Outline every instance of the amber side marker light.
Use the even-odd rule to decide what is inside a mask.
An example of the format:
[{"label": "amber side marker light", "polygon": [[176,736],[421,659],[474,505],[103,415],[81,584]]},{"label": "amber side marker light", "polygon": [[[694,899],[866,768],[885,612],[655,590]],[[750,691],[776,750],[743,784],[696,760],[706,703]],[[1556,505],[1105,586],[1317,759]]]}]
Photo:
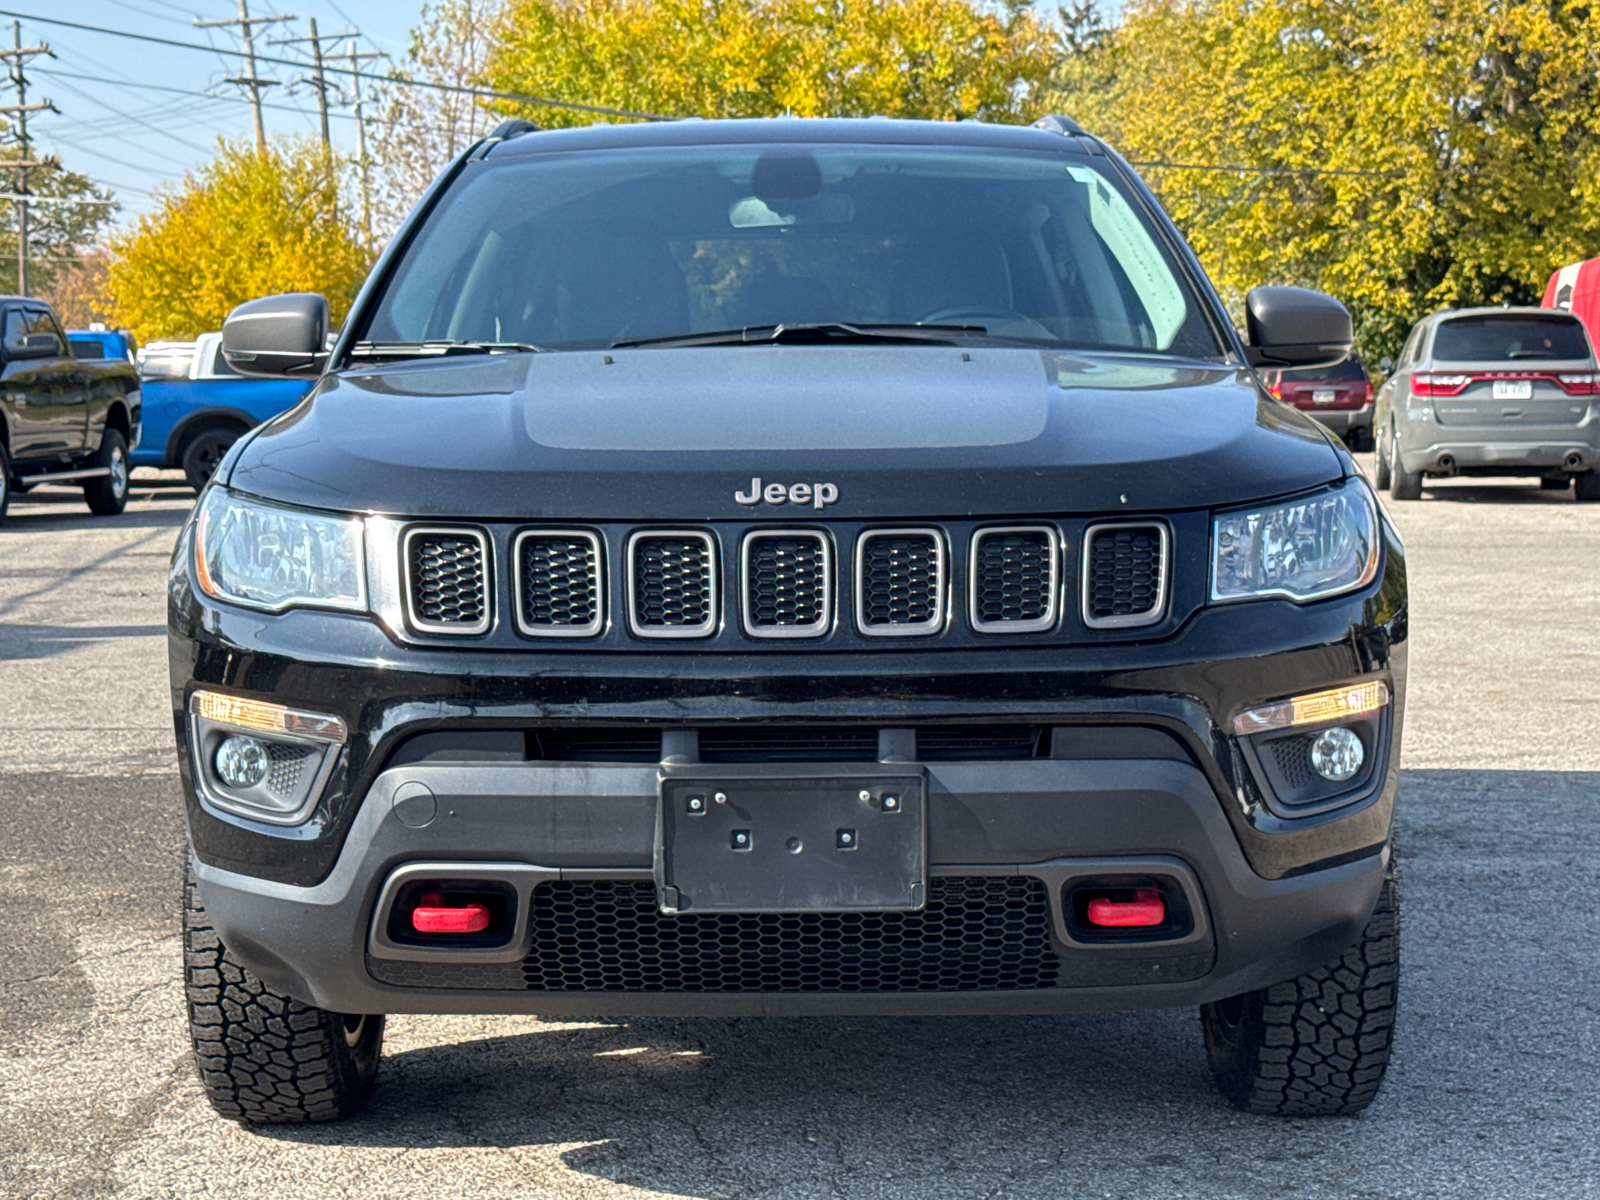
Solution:
[{"label": "amber side marker light", "polygon": [[302,711],[266,702],[199,690],[191,696],[190,712],[201,718],[236,728],[343,743],[346,735],[346,726],[339,717]]},{"label": "amber side marker light", "polygon": [[1300,696],[1247,710],[1234,719],[1233,730],[1236,735],[1247,735],[1348,720],[1378,711],[1389,703],[1391,694],[1388,684],[1380,679]]}]

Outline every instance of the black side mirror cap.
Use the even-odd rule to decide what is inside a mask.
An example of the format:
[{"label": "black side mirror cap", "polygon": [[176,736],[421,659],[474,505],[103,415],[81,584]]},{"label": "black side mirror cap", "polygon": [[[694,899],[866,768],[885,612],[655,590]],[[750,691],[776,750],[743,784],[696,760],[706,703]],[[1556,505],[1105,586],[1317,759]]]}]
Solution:
[{"label": "black side mirror cap", "polygon": [[330,323],[328,303],[319,293],[290,293],[254,299],[234,308],[222,326],[223,355],[229,366],[243,375],[267,377],[320,375],[329,355],[326,346]]},{"label": "black side mirror cap", "polygon": [[1353,325],[1349,312],[1340,301],[1324,293],[1298,287],[1262,286],[1250,290],[1246,299],[1249,344],[1246,351],[1252,366],[1293,368],[1335,365],[1349,357],[1353,342]]}]

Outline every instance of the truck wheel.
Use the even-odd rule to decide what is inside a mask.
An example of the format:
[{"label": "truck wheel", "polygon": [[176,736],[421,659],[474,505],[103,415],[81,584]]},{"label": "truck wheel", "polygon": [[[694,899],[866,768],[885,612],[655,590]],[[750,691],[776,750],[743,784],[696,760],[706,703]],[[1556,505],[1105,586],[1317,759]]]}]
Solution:
[{"label": "truck wheel", "polygon": [[327,1012],[272,991],[231,957],[207,919],[186,857],[184,872],[184,967],[189,1024],[198,1073],[208,1100],[219,1115],[251,1125],[332,1121],[348,1117],[363,1108],[372,1091],[381,1054],[384,1016],[349,1016]]},{"label": "truck wheel", "polygon": [[235,429],[211,428],[201,431],[186,442],[181,458],[181,465],[189,485],[198,493],[206,484],[241,433]]},{"label": "truck wheel", "polygon": [[128,498],[130,482],[130,466],[125,438],[118,430],[108,428],[104,431],[100,448],[91,462],[91,466],[109,468],[109,474],[86,481],[83,486],[85,499],[91,511],[98,515],[117,515],[124,511]]},{"label": "truck wheel", "polygon": [[1600,502],[1600,471],[1591,470],[1573,477],[1573,483],[1575,499],[1580,502]]},{"label": "truck wheel", "polygon": [[1243,1111],[1284,1116],[1358,1115],[1373,1101],[1381,1085],[1392,1050],[1399,962],[1399,890],[1392,868],[1360,941],[1335,962],[1292,980],[1201,1007],[1201,1019],[1210,1066],[1218,1087],[1227,1100]]},{"label": "truck wheel", "polygon": [[0,445],[0,524],[4,523],[9,504],[12,489],[10,475],[10,466],[9,457],[4,445]]},{"label": "truck wheel", "polygon": [[1398,439],[1392,427],[1388,438],[1389,452],[1388,472],[1390,477],[1389,488],[1391,497],[1396,500],[1416,500],[1421,498],[1422,488],[1422,474],[1405,471],[1398,447]]}]

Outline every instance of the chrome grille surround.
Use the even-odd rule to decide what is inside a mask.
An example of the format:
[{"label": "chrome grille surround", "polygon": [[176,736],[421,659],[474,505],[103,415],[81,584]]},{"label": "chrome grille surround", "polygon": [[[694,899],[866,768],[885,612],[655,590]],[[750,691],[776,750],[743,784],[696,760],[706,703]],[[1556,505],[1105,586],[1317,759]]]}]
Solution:
[{"label": "chrome grille surround", "polygon": [[[862,636],[880,637],[927,636],[941,632],[945,626],[947,561],[943,534],[939,529],[927,527],[868,529],[859,535],[856,546],[854,576],[856,625]],[[933,573],[931,598],[920,602],[932,607],[930,616],[920,622],[869,622],[869,610],[873,602],[868,589],[869,556],[873,542],[892,539],[921,540],[930,545]]]},{"label": "chrome grille surround", "polygon": [[[1085,626],[1095,629],[1128,629],[1156,624],[1166,616],[1169,588],[1170,536],[1166,524],[1156,520],[1093,523],[1085,530],[1082,556],[1081,613]],[[1106,582],[1107,574],[1096,561],[1096,546],[1101,539],[1134,532],[1152,533],[1156,539],[1156,560],[1154,564],[1153,604],[1143,609],[1097,615],[1096,590]],[[1113,592],[1120,586],[1114,566],[1111,572],[1111,585]]]},{"label": "chrome grille surround", "polygon": [[[746,535],[741,546],[741,614],[745,633],[752,638],[806,638],[823,636],[831,630],[833,619],[834,570],[831,541],[824,532],[806,529],[771,529],[752,531]],[[761,544],[782,541],[814,543],[819,561],[818,567],[808,569],[795,565],[786,576],[772,581],[772,603],[800,606],[816,613],[815,619],[806,622],[758,621],[758,594],[765,586],[759,577],[766,569],[761,563],[753,563],[753,554]],[[799,598],[800,577],[808,571],[818,575],[809,600]],[[786,583],[789,596],[786,601],[782,596]]]},{"label": "chrome grille surround", "polygon": [[[604,576],[602,543],[599,535],[591,530],[534,528],[519,532],[513,542],[513,571],[515,583],[515,613],[517,628],[523,635],[538,637],[589,637],[597,635],[604,627]],[[592,595],[588,603],[592,616],[582,623],[535,622],[528,619],[528,605],[533,598],[529,593],[527,574],[529,541],[580,544],[588,546],[587,586]],[[568,597],[577,589],[568,589]]]},{"label": "chrome grille surround", "polygon": [[[1023,633],[1049,630],[1056,625],[1060,608],[1060,538],[1055,528],[1047,525],[985,527],[973,533],[968,573],[968,617],[974,631],[989,633]],[[1002,537],[1037,537],[1043,540],[1045,560],[1042,589],[1045,611],[1032,617],[988,619],[983,616],[984,582],[985,571],[983,553],[986,542]]]},{"label": "chrome grille surround", "polygon": [[[630,533],[626,547],[627,615],[629,630],[639,638],[700,638],[709,636],[716,631],[719,615],[719,568],[716,539],[709,533],[701,529],[643,528]],[[704,564],[701,571],[705,614],[704,619],[693,624],[646,624],[640,620],[640,603],[644,598],[639,587],[640,545],[653,541],[698,543],[703,548]]]},{"label": "chrome grille surround", "polygon": [[[486,633],[492,625],[492,551],[488,537],[483,531],[467,527],[418,525],[406,528],[403,536],[401,552],[404,580],[401,588],[406,620],[411,627],[422,633],[456,636],[471,636]],[[419,582],[414,551],[416,540],[426,538],[442,540],[449,539],[475,543],[478,553],[477,594],[480,616],[473,622],[433,620],[418,612],[416,595]]]}]

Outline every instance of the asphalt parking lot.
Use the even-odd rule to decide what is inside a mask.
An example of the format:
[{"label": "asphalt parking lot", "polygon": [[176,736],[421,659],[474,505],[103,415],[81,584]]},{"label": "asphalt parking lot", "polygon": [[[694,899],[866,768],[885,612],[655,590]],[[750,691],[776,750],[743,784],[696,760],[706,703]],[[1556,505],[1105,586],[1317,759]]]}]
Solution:
[{"label": "asphalt parking lot", "polygon": [[1600,1195],[1600,507],[1521,484],[1451,482],[1393,510],[1407,542],[1412,591],[1411,681],[1400,817],[1405,889],[1401,1013],[1396,1057],[1384,1093],[1364,1118],[1292,1121],[1240,1116],[1212,1092],[1192,1011],[1017,1019],[550,1022],[520,1018],[400,1018],[391,1020],[378,1093],[370,1110],[344,1126],[247,1131],[214,1117],[194,1081],[183,1021],[177,922],[181,826],[166,688],[163,573],[191,494],[141,478],[122,518],[91,518],[74,491],[44,489],[16,500],[0,538],[0,1085],[0,1196],[143,1196],[1012,1197],[1174,1200],[1178,1197],[1571,1197]]}]

